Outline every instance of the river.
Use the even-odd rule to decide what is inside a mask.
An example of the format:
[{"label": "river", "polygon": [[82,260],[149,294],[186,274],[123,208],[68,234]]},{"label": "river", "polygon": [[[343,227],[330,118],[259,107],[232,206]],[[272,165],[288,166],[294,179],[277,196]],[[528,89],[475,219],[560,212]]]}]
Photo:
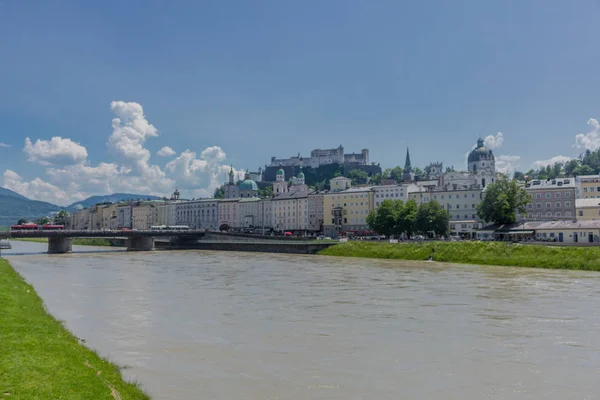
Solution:
[{"label": "river", "polygon": [[123,367],[126,378],[138,381],[154,399],[557,399],[600,399],[600,317],[597,303],[600,296],[600,273],[558,270],[468,266],[444,264],[250,253],[185,251],[137,253],[106,251],[95,253],[80,253],[93,249],[76,247],[73,255],[45,255],[45,244],[13,242],[13,250],[4,253],[19,273],[36,288],[51,313],[98,353]]}]

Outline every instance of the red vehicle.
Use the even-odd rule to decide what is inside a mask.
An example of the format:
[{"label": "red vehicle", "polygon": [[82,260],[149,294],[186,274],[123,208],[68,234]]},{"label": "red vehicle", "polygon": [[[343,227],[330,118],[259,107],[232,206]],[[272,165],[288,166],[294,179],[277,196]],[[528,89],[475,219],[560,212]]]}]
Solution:
[{"label": "red vehicle", "polygon": [[50,224],[46,224],[42,226],[42,230],[63,230],[65,229],[64,225],[56,225]]},{"label": "red vehicle", "polygon": [[11,226],[11,230],[37,230],[39,229],[39,225],[34,223],[23,223],[25,224],[20,224]]}]

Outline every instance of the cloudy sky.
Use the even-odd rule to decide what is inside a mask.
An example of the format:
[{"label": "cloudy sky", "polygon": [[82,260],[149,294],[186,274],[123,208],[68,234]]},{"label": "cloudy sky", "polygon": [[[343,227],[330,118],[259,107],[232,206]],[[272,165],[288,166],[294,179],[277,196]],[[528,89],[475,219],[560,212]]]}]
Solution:
[{"label": "cloudy sky", "polygon": [[178,187],[188,197],[208,196],[225,179],[230,163],[238,170],[257,169],[273,156],[284,157],[343,144],[348,152],[369,148],[372,159],[386,168],[403,163],[406,146],[410,147],[413,164],[421,166],[437,160],[462,169],[466,154],[480,135],[496,153],[502,171],[523,170],[574,157],[586,150],[600,146],[599,53],[597,49],[599,1],[526,0],[488,1],[472,0],[400,2],[395,0],[357,1],[338,0],[300,1],[271,0],[82,2],[65,0],[56,2],[1,1],[0,8],[0,165],[4,186],[31,198],[66,204],[92,195],[123,191],[164,195]]}]

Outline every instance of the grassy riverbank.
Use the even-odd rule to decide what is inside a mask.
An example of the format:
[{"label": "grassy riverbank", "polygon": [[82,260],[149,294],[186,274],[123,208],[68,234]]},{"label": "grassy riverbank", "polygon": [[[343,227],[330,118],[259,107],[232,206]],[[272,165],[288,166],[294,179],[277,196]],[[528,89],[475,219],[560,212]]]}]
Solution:
[{"label": "grassy riverbank", "polygon": [[432,242],[404,244],[395,244],[376,242],[351,241],[333,246],[321,251],[322,255],[390,259],[417,260],[427,260],[433,254],[433,261],[473,264],[564,269],[589,270],[600,271],[600,248],[594,247],[566,247],[535,245],[523,245],[494,242]]},{"label": "grassy riverbank", "polygon": [[123,381],[118,368],[84,346],[46,311],[41,300],[32,287],[4,260],[0,260],[0,398],[11,399],[145,399],[149,398],[136,385]]},{"label": "grassy riverbank", "polygon": [[[110,246],[112,245],[110,241],[102,238],[73,238],[72,243],[73,245],[90,246]],[[21,241],[34,242],[45,243],[49,242],[47,238],[19,238],[15,239],[10,239],[16,241]]]}]

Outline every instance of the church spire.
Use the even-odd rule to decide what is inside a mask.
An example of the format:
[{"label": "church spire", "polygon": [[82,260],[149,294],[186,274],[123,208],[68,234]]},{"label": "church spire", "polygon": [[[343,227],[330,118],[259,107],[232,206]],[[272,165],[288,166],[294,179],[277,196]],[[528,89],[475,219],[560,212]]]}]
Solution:
[{"label": "church spire", "polygon": [[404,171],[407,172],[411,172],[412,169],[411,164],[409,152],[409,150],[407,146],[406,159],[404,167]]}]

